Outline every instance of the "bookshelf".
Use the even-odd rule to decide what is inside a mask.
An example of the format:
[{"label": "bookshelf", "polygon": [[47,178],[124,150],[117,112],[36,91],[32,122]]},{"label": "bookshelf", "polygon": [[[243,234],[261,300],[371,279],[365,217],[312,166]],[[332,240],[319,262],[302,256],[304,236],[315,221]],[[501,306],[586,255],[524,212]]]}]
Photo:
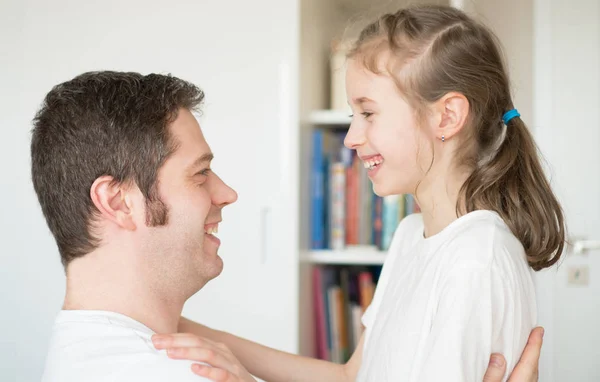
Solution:
[{"label": "bookshelf", "polygon": [[[299,185],[299,222],[298,283],[299,299],[298,312],[299,354],[344,363],[353,352],[362,328],[360,318],[372,299],[382,266],[387,256],[386,250],[399,220],[413,205],[403,197],[385,199],[374,195],[364,167],[343,149],[343,137],[351,124],[350,110],[345,101],[344,76],[340,74],[340,58],[335,53],[336,42],[348,38],[352,39],[373,17],[388,11],[395,11],[409,1],[388,2],[390,0],[301,0],[300,80],[299,135],[300,140]],[[346,200],[338,203],[347,211],[352,211],[353,217],[340,219],[332,218],[334,210],[326,205],[334,199],[333,184],[346,189]],[[315,185],[325,181],[320,193],[326,196],[315,209]],[[325,163],[315,165],[315,155],[321,145]],[[336,174],[345,177],[346,185],[340,186],[332,176],[335,163]],[[345,231],[336,235],[331,227],[345,226]],[[314,226],[330,226],[315,236]],[[316,183],[315,170],[320,168],[321,173]],[[440,4],[448,4],[447,0],[434,1]],[[387,219],[395,214],[397,220]],[[351,188],[348,179],[355,183]],[[383,216],[384,208],[388,215]]]}]

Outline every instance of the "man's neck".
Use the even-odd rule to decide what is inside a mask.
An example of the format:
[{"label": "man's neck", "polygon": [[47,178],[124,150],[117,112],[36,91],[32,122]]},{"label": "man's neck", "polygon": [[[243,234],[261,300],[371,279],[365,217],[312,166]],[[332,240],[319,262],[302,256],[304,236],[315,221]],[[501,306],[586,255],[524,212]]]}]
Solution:
[{"label": "man's neck", "polygon": [[148,274],[144,274],[136,264],[128,264],[126,260],[108,251],[101,251],[97,250],[73,261],[67,267],[67,288],[63,310],[101,310],[119,313],[138,321],[157,333],[173,333],[177,331],[177,327],[185,299],[168,295]]}]

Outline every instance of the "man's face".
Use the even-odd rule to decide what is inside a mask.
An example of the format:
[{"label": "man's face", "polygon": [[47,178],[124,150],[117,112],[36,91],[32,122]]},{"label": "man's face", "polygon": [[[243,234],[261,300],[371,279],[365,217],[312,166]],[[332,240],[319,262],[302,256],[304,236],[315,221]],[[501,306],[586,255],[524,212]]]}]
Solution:
[{"label": "man's face", "polygon": [[[196,119],[187,109],[181,109],[176,120],[169,127],[177,148],[160,169],[157,177],[159,194],[168,211],[167,225],[149,228],[146,224],[139,224],[142,252],[143,265],[149,267],[148,272],[167,286],[189,297],[222,271],[223,263],[217,252],[220,245],[220,240],[213,235],[222,219],[221,212],[223,207],[238,200],[236,192],[225,184],[210,168],[213,155]],[[138,221],[145,218],[139,215]]]}]

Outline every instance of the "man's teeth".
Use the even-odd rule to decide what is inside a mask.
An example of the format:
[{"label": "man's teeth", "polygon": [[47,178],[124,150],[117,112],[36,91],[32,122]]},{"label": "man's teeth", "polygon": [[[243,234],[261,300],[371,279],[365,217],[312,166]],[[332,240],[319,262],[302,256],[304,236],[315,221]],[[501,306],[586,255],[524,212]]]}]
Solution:
[{"label": "man's teeth", "polygon": [[210,234],[218,233],[218,226],[213,226],[215,227],[211,227],[207,229],[205,229],[205,233]]},{"label": "man's teeth", "polygon": [[377,159],[364,160],[364,167],[367,169],[372,169],[377,165],[381,164],[383,161],[383,159],[382,159],[377,158]]}]

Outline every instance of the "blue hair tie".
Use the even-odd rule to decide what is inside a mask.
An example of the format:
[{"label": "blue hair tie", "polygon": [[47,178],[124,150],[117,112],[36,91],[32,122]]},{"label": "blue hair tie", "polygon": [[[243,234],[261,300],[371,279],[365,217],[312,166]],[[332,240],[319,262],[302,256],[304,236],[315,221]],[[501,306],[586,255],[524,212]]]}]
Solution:
[{"label": "blue hair tie", "polygon": [[512,109],[504,114],[502,118],[504,124],[507,125],[508,125],[509,121],[516,117],[520,117],[520,113],[516,110],[518,109]]}]

